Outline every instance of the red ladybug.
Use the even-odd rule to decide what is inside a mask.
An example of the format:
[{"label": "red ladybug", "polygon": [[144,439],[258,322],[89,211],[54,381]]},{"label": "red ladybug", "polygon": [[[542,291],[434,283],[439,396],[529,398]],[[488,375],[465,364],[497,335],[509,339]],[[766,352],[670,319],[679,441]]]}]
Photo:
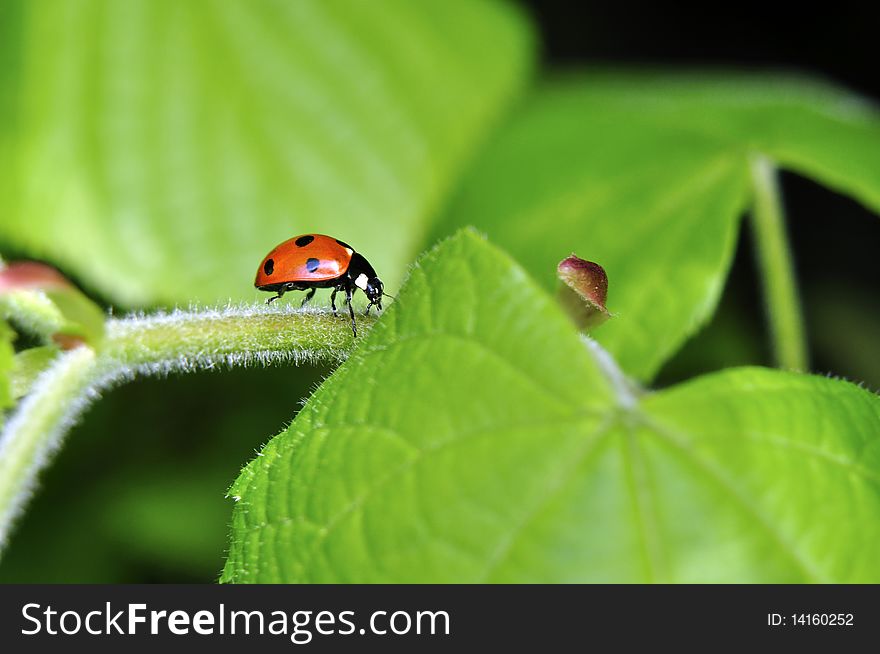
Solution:
[{"label": "red ladybug", "polygon": [[266,301],[269,303],[283,296],[289,290],[309,290],[302,302],[303,306],[312,299],[318,288],[332,288],[331,303],[334,314],[336,314],[335,298],[338,291],[345,291],[351,318],[353,332],[356,338],[356,324],[351,299],[356,288],[362,289],[369,301],[364,315],[368,315],[373,304],[381,311],[381,297],[385,295],[383,284],[368,261],[350,246],[344,242],[329,236],[318,234],[307,234],[292,238],[275,247],[263,260],[257,272],[254,284],[257,289],[277,293]]}]

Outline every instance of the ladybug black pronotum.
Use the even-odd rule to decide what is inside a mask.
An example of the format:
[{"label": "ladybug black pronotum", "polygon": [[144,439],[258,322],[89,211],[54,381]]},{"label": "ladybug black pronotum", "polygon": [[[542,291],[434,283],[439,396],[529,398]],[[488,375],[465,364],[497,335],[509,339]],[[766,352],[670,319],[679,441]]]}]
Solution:
[{"label": "ladybug black pronotum", "polygon": [[257,272],[254,284],[258,290],[277,293],[266,301],[269,303],[283,296],[289,290],[308,290],[302,302],[303,306],[312,299],[318,288],[332,288],[331,303],[334,315],[337,311],[335,301],[337,291],[344,291],[349,309],[353,334],[357,337],[355,316],[351,301],[356,288],[362,289],[369,301],[365,312],[367,316],[373,304],[381,311],[384,287],[370,263],[350,246],[344,242],[329,236],[318,234],[307,234],[292,238],[278,245],[263,259]]}]

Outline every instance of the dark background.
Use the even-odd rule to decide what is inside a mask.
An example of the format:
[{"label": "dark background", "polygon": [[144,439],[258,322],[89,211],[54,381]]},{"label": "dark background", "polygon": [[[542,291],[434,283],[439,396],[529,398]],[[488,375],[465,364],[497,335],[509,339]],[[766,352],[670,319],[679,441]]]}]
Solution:
[{"label": "dark background", "polygon": [[553,67],[602,62],[617,64],[663,64],[675,67],[700,65],[765,68],[784,68],[821,74],[876,98],[880,85],[877,67],[876,6],[868,2],[855,3],[841,2],[817,4],[810,8],[808,3],[739,2],[722,4],[704,3],[694,6],[622,1],[595,3],[566,2],[557,0],[527,0],[521,3],[534,18],[542,36],[545,65]]},{"label": "dark background", "polygon": [[[290,421],[289,406],[309,393],[327,371],[303,368],[205,373],[166,380],[144,379],[111,391],[90,409],[42,480],[39,490],[0,565],[0,581],[159,582],[215,581],[222,565],[231,503],[217,490],[226,488],[261,444]],[[543,43],[543,71],[590,65],[634,65],[795,71],[823,76],[871,98],[880,99],[880,76],[876,73],[876,24],[869,6],[838,3],[784,10],[771,4],[704,5],[694,9],[623,2],[586,4],[532,0],[523,4],[534,17]],[[806,316],[814,371],[858,379],[874,390],[880,387],[880,308],[878,300],[880,220],[853,201],[796,176],[784,174],[783,190]],[[711,323],[664,368],[659,386],[730,365],[771,363],[763,321],[759,285],[754,270],[749,231],[745,228],[719,311]],[[113,460],[94,456],[97,447],[113,452]],[[236,405],[236,412],[215,412],[217,405]],[[609,304],[613,306],[614,284],[610,279]],[[189,429],[165,429],[173,423]]]}]

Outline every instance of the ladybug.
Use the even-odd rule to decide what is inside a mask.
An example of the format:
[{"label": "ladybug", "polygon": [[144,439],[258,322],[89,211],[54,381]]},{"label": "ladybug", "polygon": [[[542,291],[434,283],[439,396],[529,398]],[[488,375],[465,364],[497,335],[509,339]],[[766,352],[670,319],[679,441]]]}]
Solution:
[{"label": "ladybug", "polygon": [[381,301],[385,288],[370,263],[346,243],[330,236],[318,234],[305,234],[290,239],[278,245],[263,259],[257,272],[254,284],[258,290],[277,293],[267,300],[267,304],[283,296],[289,290],[308,290],[302,302],[302,307],[313,298],[318,288],[332,288],[331,305],[335,316],[337,312],[335,300],[337,292],[344,291],[350,314],[353,334],[357,337],[355,317],[351,302],[355,289],[362,289],[369,301],[364,315],[368,315],[372,306],[382,309]]}]

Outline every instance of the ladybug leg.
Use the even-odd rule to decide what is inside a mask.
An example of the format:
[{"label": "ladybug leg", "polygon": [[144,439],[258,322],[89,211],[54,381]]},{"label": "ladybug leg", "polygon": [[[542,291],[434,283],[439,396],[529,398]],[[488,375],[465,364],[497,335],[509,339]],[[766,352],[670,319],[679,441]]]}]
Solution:
[{"label": "ladybug leg", "polygon": [[273,301],[282,297],[286,290],[286,289],[287,288],[283,287],[278,290],[276,295],[271,297],[267,299],[267,304],[271,304]]},{"label": "ladybug leg", "polygon": [[370,300],[366,308],[364,315],[368,316],[372,307],[376,305],[377,313],[381,312],[382,308],[381,301],[381,297],[376,301]]},{"label": "ladybug leg", "polygon": [[317,289],[312,287],[303,299],[301,305],[301,307],[303,307],[313,298],[315,294]]},{"label": "ladybug leg", "polygon": [[331,294],[331,305],[334,316],[338,315],[337,314],[337,308],[335,304],[335,300],[337,293],[339,289],[338,288],[334,288]]},{"label": "ladybug leg", "polygon": [[346,287],[346,301],[348,305],[349,310],[351,319],[351,323],[353,334],[356,339],[357,336],[356,327],[356,323],[354,311],[352,305],[352,290],[350,287]]}]

